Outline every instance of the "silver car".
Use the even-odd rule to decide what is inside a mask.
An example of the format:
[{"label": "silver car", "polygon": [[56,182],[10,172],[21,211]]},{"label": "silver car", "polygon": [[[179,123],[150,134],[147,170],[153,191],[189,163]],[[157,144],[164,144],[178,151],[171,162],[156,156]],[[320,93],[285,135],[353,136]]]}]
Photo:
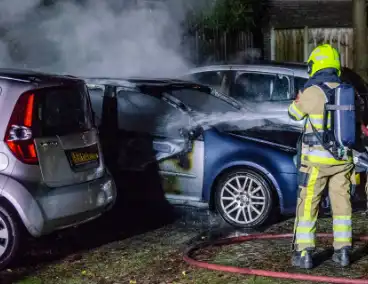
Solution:
[{"label": "silver car", "polygon": [[[213,65],[193,68],[179,78],[190,80],[215,87],[219,91],[244,103],[244,105],[256,111],[260,114],[263,114],[271,120],[279,120],[280,122],[299,127],[303,126],[303,121],[296,122],[289,118],[287,111],[289,105],[299,91],[304,85],[309,77],[306,64],[292,63],[265,62],[240,65]],[[349,68],[343,68],[342,73],[342,79],[352,84],[356,89],[362,104],[367,106],[367,86],[363,79]],[[364,119],[368,122],[368,116]]]},{"label": "silver car", "polygon": [[114,181],[105,167],[98,134],[94,124],[94,120],[87,88],[84,81],[68,76],[56,76],[27,71],[7,70],[1,69],[0,74],[0,229],[0,268],[7,266],[19,253],[23,238],[29,233],[32,237],[38,237],[56,230],[80,224],[97,217],[113,206],[116,198],[116,189]]}]

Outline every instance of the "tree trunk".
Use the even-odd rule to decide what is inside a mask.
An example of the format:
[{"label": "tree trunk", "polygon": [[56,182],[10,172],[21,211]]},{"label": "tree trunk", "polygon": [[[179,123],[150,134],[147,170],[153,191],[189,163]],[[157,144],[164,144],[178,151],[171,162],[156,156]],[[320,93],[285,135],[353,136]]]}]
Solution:
[{"label": "tree trunk", "polygon": [[366,49],[367,43],[367,17],[366,4],[366,0],[353,0],[353,16],[354,38],[354,68],[356,72],[366,80],[368,80],[368,72],[367,47]]}]

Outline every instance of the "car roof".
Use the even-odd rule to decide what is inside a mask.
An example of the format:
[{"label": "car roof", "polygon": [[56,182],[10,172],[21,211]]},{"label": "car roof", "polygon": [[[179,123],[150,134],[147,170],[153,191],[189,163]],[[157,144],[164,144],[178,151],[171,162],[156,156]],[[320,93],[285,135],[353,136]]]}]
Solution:
[{"label": "car roof", "polygon": [[54,82],[75,81],[83,81],[75,76],[67,75],[55,74],[42,72],[29,69],[18,69],[4,68],[0,68],[0,79],[7,80],[11,80],[31,83],[32,82],[42,83],[43,82]]},{"label": "car roof", "polygon": [[296,69],[299,70],[303,70],[308,67],[306,63],[294,62],[283,62],[268,60],[252,60],[254,61],[236,62],[230,62],[226,63],[226,62],[215,64],[206,65],[200,66],[195,67],[198,68],[204,68],[210,66],[223,66],[238,67],[249,66],[270,67],[276,67],[294,70]]},{"label": "car roof", "polygon": [[[203,91],[209,94],[215,92],[217,98],[227,102],[227,103],[232,105],[233,107],[240,108],[240,103],[234,99],[219,92],[211,86],[187,80],[178,79],[174,78],[146,78],[142,77],[120,78],[85,78],[84,79],[90,89],[92,87],[102,88],[107,85],[117,87],[121,87],[131,89],[135,89],[143,92],[147,94],[152,95],[152,90],[157,90],[164,91],[170,89],[174,89],[191,88]],[[187,108],[183,102],[179,99],[175,97],[175,102],[173,101],[174,104],[180,105],[184,105],[186,110]],[[162,93],[158,92],[153,92],[155,97],[163,98]]]},{"label": "car roof", "polygon": [[[307,64],[298,62],[282,62],[269,60],[255,60],[242,63],[237,62],[231,63],[222,63],[200,66],[195,67],[189,70],[187,74],[199,73],[200,72],[217,71],[215,70],[222,71],[230,70],[241,71],[263,71],[281,73],[285,72],[290,73],[292,72],[295,75],[299,77],[308,78],[309,76],[307,72]],[[350,69],[343,66],[343,70]]]},{"label": "car roof", "polygon": [[210,71],[219,70],[225,71],[230,70],[243,71],[241,70],[263,71],[281,73],[285,72],[290,73],[296,73],[302,77],[308,77],[307,70],[307,66],[305,63],[301,63],[268,61],[253,61],[255,62],[250,62],[242,64],[234,63],[236,64],[215,64],[195,67],[189,70],[188,74]]},{"label": "car roof", "polygon": [[140,87],[144,86],[148,87],[152,86],[153,87],[167,87],[181,85],[187,87],[197,87],[205,88],[209,90],[211,87],[206,85],[194,82],[188,80],[184,80],[175,78],[152,78],[146,77],[148,78],[142,77],[114,78],[102,77],[88,77],[83,79],[90,85],[109,85],[119,87]]}]

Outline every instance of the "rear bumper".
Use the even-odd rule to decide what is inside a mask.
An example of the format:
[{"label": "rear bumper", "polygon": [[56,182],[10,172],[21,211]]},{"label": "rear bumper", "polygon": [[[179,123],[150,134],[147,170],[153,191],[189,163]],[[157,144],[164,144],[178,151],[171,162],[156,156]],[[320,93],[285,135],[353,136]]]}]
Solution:
[{"label": "rear bumper", "polygon": [[25,187],[13,179],[9,178],[2,191],[2,195],[14,206],[30,234],[35,237],[49,233],[56,230],[84,223],[96,218],[112,207],[115,202],[117,193],[115,182],[110,174],[106,173],[102,178],[88,182],[65,187],[53,188],[41,187],[34,191]]},{"label": "rear bumper", "polygon": [[38,196],[36,198],[42,212],[44,212],[44,225],[41,231],[41,234],[49,233],[55,230],[80,224],[93,219],[99,216],[104,212],[112,207],[116,199],[116,187],[113,179],[109,174],[105,174],[102,178],[89,182],[81,184],[49,190],[46,194]]}]

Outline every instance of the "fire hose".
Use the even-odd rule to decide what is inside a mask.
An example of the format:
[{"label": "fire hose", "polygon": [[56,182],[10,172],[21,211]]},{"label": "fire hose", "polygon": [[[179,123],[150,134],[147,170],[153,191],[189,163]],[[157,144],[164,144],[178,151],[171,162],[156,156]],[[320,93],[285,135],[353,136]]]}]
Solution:
[{"label": "fire hose", "polygon": [[[255,240],[280,239],[292,238],[294,234],[264,234],[253,234],[227,238],[221,238],[214,241],[209,241],[190,246],[185,252],[183,257],[184,261],[191,265],[196,267],[219,271],[250,275],[287,279],[299,280],[313,282],[341,283],[348,284],[368,284],[368,278],[361,279],[355,278],[355,279],[340,277],[319,276],[306,274],[281,272],[272,271],[231,266],[210,263],[194,259],[191,256],[195,251],[206,247],[227,245],[245,242]],[[321,233],[316,236],[322,238],[331,238],[334,236],[329,233]],[[368,241],[368,236],[357,236],[353,239],[360,241]]]}]

